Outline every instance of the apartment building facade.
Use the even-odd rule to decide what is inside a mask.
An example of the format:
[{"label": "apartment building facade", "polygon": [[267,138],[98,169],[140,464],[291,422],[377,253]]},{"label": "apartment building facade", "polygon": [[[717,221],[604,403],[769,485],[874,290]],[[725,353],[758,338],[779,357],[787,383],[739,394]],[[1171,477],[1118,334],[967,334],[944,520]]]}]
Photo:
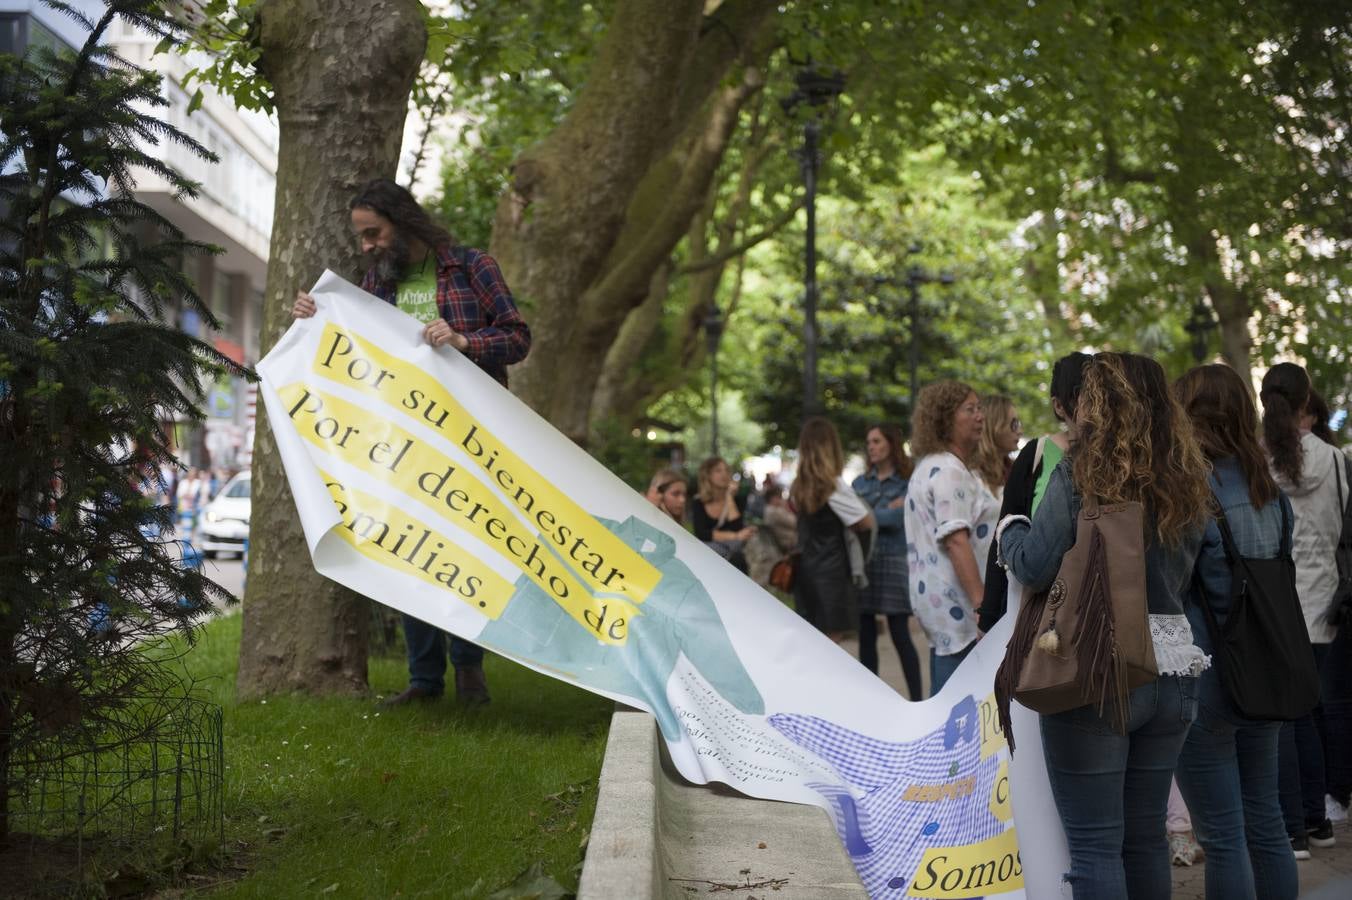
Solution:
[{"label": "apartment building facade", "polygon": [[[170,312],[177,327],[207,342],[238,363],[250,365],[258,361],[262,305],[272,222],[278,136],[276,125],[267,116],[237,109],[230,100],[207,87],[200,108],[188,113],[192,90],[184,87],[187,74],[201,59],[154,52],[158,38],[119,20],[107,37],[121,56],[136,65],[163,75],[162,92],[168,104],[156,113],[214,153],[219,162],[201,160],[173,144],[146,145],[143,149],[201,186],[197,198],[177,198],[163,179],[145,169],[137,173],[136,197],[159,212],[192,239],[222,248],[216,257],[186,257],[183,266],[221,326],[212,332],[194,310],[179,307]],[[169,422],[183,464],[196,467],[247,468],[252,455],[254,392],[241,378],[225,377],[209,387],[206,397],[205,423]],[[0,51],[19,54],[36,45],[79,47],[88,35],[83,25],[36,0],[0,0]],[[103,13],[104,3],[79,0],[74,4],[93,20]]]}]

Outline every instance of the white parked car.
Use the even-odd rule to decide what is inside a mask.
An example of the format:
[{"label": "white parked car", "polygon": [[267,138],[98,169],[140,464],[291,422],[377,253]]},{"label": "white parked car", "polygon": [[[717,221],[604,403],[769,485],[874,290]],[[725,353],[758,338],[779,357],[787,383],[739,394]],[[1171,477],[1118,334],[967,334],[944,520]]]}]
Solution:
[{"label": "white parked car", "polygon": [[243,553],[244,543],[248,536],[251,507],[251,472],[245,471],[234,476],[203,510],[199,525],[200,538],[197,545],[207,559],[214,558],[219,553]]}]

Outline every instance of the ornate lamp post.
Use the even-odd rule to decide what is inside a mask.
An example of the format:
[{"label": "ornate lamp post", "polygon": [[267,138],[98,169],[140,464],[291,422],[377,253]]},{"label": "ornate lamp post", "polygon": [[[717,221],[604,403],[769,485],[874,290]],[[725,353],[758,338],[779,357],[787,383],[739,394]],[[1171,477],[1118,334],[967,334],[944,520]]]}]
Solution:
[{"label": "ornate lamp post", "polygon": [[1208,355],[1209,333],[1217,327],[1216,321],[1206,304],[1199,298],[1194,302],[1189,320],[1184,326],[1191,339],[1191,350],[1195,363],[1199,365],[1203,363]]},{"label": "ornate lamp post", "polygon": [[718,308],[715,304],[703,322],[706,339],[706,347],[710,364],[711,451],[711,456],[715,457],[719,456],[719,430],[717,384],[718,370],[718,352],[724,327],[724,321]]},{"label": "ornate lamp post", "polygon": [[806,192],[806,223],[805,262],[803,412],[804,418],[820,412],[822,407],[818,387],[817,343],[818,337],[816,316],[818,296],[816,272],[816,223],[815,206],[817,175],[820,164],[819,141],[824,108],[844,91],[845,75],[837,70],[828,71],[817,69],[810,62],[796,73],[796,90],[780,102],[786,114],[794,115],[800,106],[807,105],[812,111],[803,123],[803,145],[796,153],[804,179]]},{"label": "ornate lamp post", "polygon": [[[937,282],[945,286],[952,285],[956,280],[955,276],[946,271],[936,275],[926,270],[917,264],[912,264],[908,268],[903,282],[907,288],[909,301],[908,318],[910,330],[909,351],[909,378],[912,409],[919,389],[918,378],[919,358],[920,286],[927,283]],[[907,250],[908,255],[914,255],[922,252],[923,246],[918,241],[911,243]],[[877,284],[895,284],[897,280],[891,277],[881,276],[874,279]]]}]

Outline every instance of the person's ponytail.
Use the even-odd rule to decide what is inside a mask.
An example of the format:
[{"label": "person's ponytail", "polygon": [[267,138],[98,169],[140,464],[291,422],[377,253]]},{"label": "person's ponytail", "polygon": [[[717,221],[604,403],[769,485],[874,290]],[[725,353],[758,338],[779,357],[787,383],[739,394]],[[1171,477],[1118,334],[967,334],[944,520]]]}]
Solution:
[{"label": "person's ponytail", "polygon": [[1274,469],[1293,485],[1299,485],[1303,469],[1303,451],[1301,446],[1299,426],[1301,415],[1307,405],[1311,388],[1308,376],[1302,367],[1289,363],[1281,363],[1272,367],[1263,378],[1260,396],[1263,407],[1263,439]]}]

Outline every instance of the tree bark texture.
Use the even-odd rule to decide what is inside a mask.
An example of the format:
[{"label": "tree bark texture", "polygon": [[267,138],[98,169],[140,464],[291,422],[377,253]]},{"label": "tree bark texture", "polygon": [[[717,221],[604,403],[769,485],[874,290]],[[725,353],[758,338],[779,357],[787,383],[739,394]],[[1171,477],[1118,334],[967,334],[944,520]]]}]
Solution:
[{"label": "tree bark texture", "polygon": [[512,374],[514,391],[572,439],[585,444],[596,385],[609,349],[630,312],[650,296],[653,275],[666,263],[706,196],[743,102],[761,87],[755,73],[720,88],[734,63],[768,50],[758,37],[774,4],[765,0],[727,0],[705,18],[701,0],[620,0],[578,100],[559,127],[515,162],[512,186],[499,204],[491,245],[532,327],[532,353]]},{"label": "tree bark texture", "polygon": [[1189,210],[1184,210],[1181,215],[1173,217],[1179,234],[1184,238],[1189,254],[1189,262],[1198,273],[1219,324],[1221,352],[1226,363],[1248,381],[1251,372],[1252,358],[1251,354],[1252,342],[1249,332],[1249,321],[1258,306],[1256,300],[1246,289],[1227,280],[1222,270],[1220,254],[1215,239],[1200,222],[1188,216]]},{"label": "tree bark texture", "polygon": [[[265,353],[291,324],[290,308],[297,290],[309,287],[326,267],[351,277],[359,275],[358,249],[348,223],[348,202],[358,185],[368,179],[395,175],[410,90],[426,45],[423,11],[417,0],[265,0],[260,4],[261,68],[274,87],[280,130],[276,197],[261,341]],[[319,576],[314,570],[267,418],[260,416],[255,439],[250,571],[243,609],[244,618],[237,691],[243,699],[283,692],[360,693],[367,689],[368,600]]]},{"label": "tree bark texture", "polygon": [[[591,413],[593,423],[611,419],[627,423],[637,418],[650,404],[685,381],[685,373],[705,360],[706,342],[701,339],[705,321],[722,291],[726,267],[735,259],[740,265],[747,250],[782,230],[796,216],[799,206],[795,204],[748,236],[743,233],[748,227],[755,185],[768,156],[779,149],[778,143],[753,123],[751,139],[744,149],[734,192],[721,209],[716,184],[709,187],[703,207],[694,214],[688,226],[686,260],[679,269],[664,264],[654,274],[645,299],[628,314],[608,350],[593,395]],[[673,319],[666,318],[672,274],[686,277],[682,308]],[[736,278],[731,299],[723,304],[722,315],[729,321],[735,310],[741,277]]]}]

